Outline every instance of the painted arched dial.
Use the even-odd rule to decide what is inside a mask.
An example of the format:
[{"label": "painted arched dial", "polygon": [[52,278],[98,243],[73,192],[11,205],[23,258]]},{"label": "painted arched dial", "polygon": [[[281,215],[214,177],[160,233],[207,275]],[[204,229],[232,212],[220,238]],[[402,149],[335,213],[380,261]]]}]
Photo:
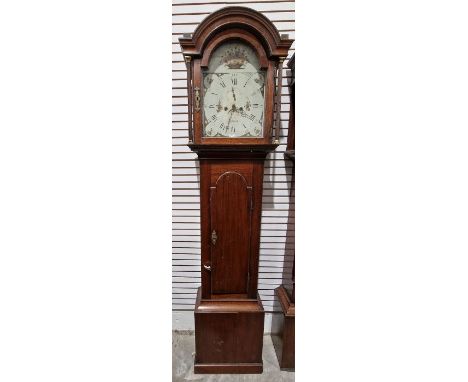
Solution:
[{"label": "painted arched dial", "polygon": [[234,40],[223,43],[214,51],[210,58],[207,70],[203,72],[203,137],[256,138],[263,136],[265,73],[261,70],[257,55],[249,45],[243,42]]},{"label": "painted arched dial", "polygon": [[252,198],[251,187],[247,186],[245,178],[237,172],[225,172],[218,180],[215,187],[211,188],[210,206],[212,235],[211,256],[212,267],[211,286],[213,294],[246,294],[248,290],[248,272],[250,252],[251,198]]}]

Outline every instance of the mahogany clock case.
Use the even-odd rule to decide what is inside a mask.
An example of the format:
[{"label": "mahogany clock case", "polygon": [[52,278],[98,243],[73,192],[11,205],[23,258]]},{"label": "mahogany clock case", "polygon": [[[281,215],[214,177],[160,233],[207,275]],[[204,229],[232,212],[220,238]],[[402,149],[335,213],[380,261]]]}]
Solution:
[{"label": "mahogany clock case", "polygon": [[[291,274],[288,269],[283,275],[283,284],[276,288],[275,292],[280,302],[282,311],[281,346],[276,350],[279,364],[282,369],[293,369],[295,366],[295,256],[293,253],[293,264]],[[288,131],[287,149],[284,157],[292,161],[291,185],[291,193],[294,188],[295,141],[295,106],[294,102],[295,92],[295,55],[293,55],[289,61],[288,66],[291,70],[292,78],[290,82],[290,92],[291,104]],[[294,219],[290,210],[288,221],[288,225]]]},{"label": "mahogany clock case", "polygon": [[295,304],[282,284],[275,291],[279,299],[283,315],[281,335],[281,346],[277,351],[278,361],[281,369],[293,369],[295,366]]},{"label": "mahogany clock case", "polygon": [[266,155],[266,151],[200,151],[198,155],[200,164],[201,226],[201,269],[202,285],[198,292],[195,310],[195,373],[261,373],[263,369],[262,362],[262,355],[264,324],[264,310],[257,290],[264,160]]},{"label": "mahogany clock case", "polygon": [[[273,23],[261,13],[246,7],[231,6],[223,8],[211,14],[202,21],[193,34],[179,39],[182,51],[186,61],[187,71],[189,144],[202,145],[231,145],[235,146],[279,143],[279,116],[281,105],[280,101],[282,70],[278,70],[287,55],[293,40],[282,38]],[[264,105],[264,127],[262,136],[253,138],[215,138],[203,136],[203,114],[202,110],[203,100],[203,73],[208,68],[211,57],[219,46],[234,41],[238,41],[249,46],[256,53],[260,68],[265,72]],[[278,76],[278,83],[277,94],[275,94],[275,80]],[[274,126],[276,127],[274,140],[272,139]]]},{"label": "mahogany clock case", "polygon": [[[200,166],[201,286],[198,290],[195,309],[195,373],[261,373],[263,369],[262,356],[265,311],[257,291],[264,166],[266,155],[278,147],[281,100],[282,61],[287,57],[292,41],[281,36],[271,21],[259,12],[245,7],[225,7],[211,14],[201,22],[193,34],[179,39],[187,68],[189,148],[197,154]],[[203,77],[217,48],[232,42],[244,43],[254,52],[264,79],[263,90],[263,127],[259,136],[223,136],[216,137],[204,135],[204,127],[208,122],[203,117]],[[241,67],[247,56],[227,57],[234,60],[224,64],[231,69]],[[230,109],[231,114],[240,114],[240,107],[234,106],[230,104],[220,106],[219,111]],[[231,92],[238,97],[247,99],[249,95],[241,86]],[[226,101],[221,96],[219,103]]]},{"label": "mahogany clock case", "polygon": [[263,344],[264,310],[259,297],[251,300],[208,300],[201,300],[201,292],[199,288],[197,295],[195,311],[195,350],[196,348],[194,373],[262,373],[263,369],[262,354]]}]

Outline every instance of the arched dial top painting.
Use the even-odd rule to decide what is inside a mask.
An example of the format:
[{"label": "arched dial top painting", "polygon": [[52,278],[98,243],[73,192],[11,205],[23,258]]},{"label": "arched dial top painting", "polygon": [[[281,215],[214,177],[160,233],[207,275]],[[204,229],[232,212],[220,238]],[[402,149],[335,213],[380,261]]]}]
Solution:
[{"label": "arched dial top painting", "polygon": [[203,137],[256,138],[263,136],[265,72],[261,70],[257,55],[249,45],[241,41],[234,40],[223,43],[211,55],[208,66],[208,70],[203,72]]}]

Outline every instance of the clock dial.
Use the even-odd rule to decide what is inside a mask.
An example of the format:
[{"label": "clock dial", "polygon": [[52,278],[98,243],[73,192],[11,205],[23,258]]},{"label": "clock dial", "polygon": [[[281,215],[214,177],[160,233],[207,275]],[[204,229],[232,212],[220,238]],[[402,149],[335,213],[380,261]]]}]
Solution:
[{"label": "clock dial", "polygon": [[222,45],[216,49],[210,60],[208,70],[203,73],[203,128],[205,137],[235,137],[250,138],[263,137],[264,92],[265,75],[259,67],[258,59],[252,48],[242,42],[229,42]]}]

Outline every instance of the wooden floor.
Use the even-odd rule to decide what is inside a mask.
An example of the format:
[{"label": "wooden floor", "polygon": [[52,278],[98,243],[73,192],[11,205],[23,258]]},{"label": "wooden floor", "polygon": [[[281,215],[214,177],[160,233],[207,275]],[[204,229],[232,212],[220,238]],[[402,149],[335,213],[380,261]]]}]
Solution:
[{"label": "wooden floor", "polygon": [[[194,337],[194,333],[185,333],[173,332],[172,339],[172,356],[173,382],[195,381],[210,382],[221,382],[234,381],[238,382],[242,381],[248,382],[253,381],[276,382],[276,381],[287,382],[295,380],[294,372],[290,371],[280,371],[278,361],[272,339],[271,335],[264,335],[263,350],[263,374],[243,374],[239,375],[225,374],[193,374],[193,360],[195,348]],[[278,339],[274,336],[273,339],[276,343]]]}]

